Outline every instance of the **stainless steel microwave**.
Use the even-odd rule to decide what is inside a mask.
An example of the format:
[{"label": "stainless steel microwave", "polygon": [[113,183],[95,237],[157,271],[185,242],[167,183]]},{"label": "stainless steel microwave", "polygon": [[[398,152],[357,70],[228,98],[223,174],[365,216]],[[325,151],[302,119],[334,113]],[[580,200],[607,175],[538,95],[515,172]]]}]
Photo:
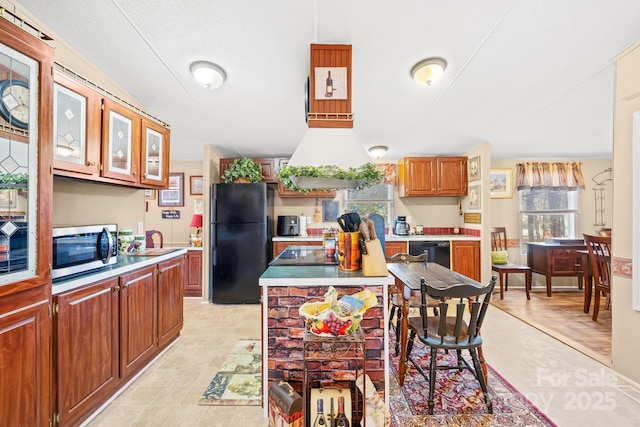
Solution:
[{"label": "stainless steel microwave", "polygon": [[111,265],[116,263],[118,250],[117,239],[117,227],[115,224],[95,225],[64,227],[53,227],[53,240],[52,257],[53,261],[52,278],[57,279]]}]

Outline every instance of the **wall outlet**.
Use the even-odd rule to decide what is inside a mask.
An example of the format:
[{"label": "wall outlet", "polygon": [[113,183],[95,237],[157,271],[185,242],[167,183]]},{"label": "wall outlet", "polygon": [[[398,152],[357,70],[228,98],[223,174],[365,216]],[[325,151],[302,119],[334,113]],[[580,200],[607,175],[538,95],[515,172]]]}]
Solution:
[{"label": "wall outlet", "polygon": [[138,225],[137,230],[138,234],[140,234],[144,233],[144,223],[142,222],[138,222]]}]

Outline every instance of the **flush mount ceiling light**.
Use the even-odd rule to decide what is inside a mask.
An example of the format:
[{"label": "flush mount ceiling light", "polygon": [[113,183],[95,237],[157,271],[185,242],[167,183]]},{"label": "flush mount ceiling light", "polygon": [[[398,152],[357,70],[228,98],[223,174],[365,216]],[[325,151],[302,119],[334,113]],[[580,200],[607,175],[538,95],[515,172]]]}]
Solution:
[{"label": "flush mount ceiling light", "polygon": [[190,69],[196,82],[208,89],[215,89],[221,86],[226,78],[226,73],[221,67],[213,63],[205,61],[198,61],[191,64]]},{"label": "flush mount ceiling light", "polygon": [[368,149],[369,153],[375,158],[381,158],[385,156],[388,149],[388,147],[384,146],[374,146]]},{"label": "flush mount ceiling light", "polygon": [[411,73],[412,78],[418,83],[424,85],[430,85],[436,82],[442,75],[447,65],[445,60],[441,58],[429,58],[419,62],[412,68]]}]

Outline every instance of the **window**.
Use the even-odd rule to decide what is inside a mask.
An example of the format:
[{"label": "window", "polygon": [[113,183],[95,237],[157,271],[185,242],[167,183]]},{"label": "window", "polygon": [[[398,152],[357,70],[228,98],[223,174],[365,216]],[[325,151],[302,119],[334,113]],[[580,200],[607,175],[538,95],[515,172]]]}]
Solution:
[{"label": "window", "polygon": [[391,224],[393,200],[393,186],[390,184],[379,184],[359,190],[345,190],[344,195],[345,212],[357,212],[360,216],[364,216],[375,213],[379,214],[384,217],[387,224]]},{"label": "window", "polygon": [[519,191],[520,209],[521,252],[527,252],[526,242],[538,242],[550,237],[575,237],[578,209],[578,192],[555,188],[534,188]]}]

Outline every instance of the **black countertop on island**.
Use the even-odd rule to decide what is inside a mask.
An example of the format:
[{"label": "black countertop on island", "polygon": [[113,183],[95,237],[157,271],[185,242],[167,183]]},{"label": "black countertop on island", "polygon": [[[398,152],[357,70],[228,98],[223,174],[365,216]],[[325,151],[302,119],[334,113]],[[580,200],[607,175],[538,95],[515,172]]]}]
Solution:
[{"label": "black countertop on island", "polygon": [[268,264],[272,266],[327,266],[336,265],[337,263],[335,256],[330,258],[325,256],[325,251],[323,246],[297,246],[293,245],[288,247]]}]

